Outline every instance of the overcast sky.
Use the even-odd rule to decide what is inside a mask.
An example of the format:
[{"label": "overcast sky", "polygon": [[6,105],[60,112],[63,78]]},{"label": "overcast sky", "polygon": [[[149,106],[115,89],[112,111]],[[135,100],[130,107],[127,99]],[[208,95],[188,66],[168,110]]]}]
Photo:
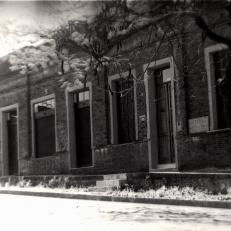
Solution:
[{"label": "overcast sky", "polygon": [[0,19],[0,57],[1,57],[13,51],[27,45],[36,44],[40,39],[39,34],[55,28],[71,19],[82,19],[89,18],[96,13],[100,4],[96,2],[82,1],[22,1],[0,1],[0,10],[1,14]]}]

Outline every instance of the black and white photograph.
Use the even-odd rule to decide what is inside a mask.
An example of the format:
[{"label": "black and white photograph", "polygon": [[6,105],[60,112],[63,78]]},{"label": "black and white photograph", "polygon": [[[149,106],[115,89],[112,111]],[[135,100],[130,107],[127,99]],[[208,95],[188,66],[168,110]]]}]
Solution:
[{"label": "black and white photograph", "polygon": [[0,231],[61,231],[66,230],[89,231],[231,231],[231,0],[75,0],[42,0],[0,0]]}]

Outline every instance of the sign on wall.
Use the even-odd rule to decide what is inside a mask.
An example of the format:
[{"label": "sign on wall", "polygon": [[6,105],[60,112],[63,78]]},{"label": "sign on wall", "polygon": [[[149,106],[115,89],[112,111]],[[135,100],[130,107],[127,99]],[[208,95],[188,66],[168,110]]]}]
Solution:
[{"label": "sign on wall", "polygon": [[207,132],[209,128],[208,123],[208,116],[203,116],[205,117],[201,117],[190,119],[189,120],[189,133],[194,133]]}]

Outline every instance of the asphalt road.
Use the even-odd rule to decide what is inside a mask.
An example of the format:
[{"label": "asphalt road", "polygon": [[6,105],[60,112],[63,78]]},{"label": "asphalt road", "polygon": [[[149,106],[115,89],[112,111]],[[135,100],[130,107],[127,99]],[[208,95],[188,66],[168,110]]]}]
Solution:
[{"label": "asphalt road", "polygon": [[231,231],[231,210],[225,209],[217,209],[179,206],[157,205],[112,202],[93,201],[51,198],[26,196],[6,195],[0,195],[0,231],[59,231],[115,231],[129,231],[133,230],[142,231],[174,231]]}]

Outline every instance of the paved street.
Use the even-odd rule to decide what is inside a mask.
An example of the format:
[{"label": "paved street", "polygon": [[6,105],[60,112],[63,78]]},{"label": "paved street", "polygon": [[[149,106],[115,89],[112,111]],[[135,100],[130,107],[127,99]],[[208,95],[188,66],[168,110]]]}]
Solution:
[{"label": "paved street", "polygon": [[110,231],[114,230],[119,231],[125,230],[128,231],[135,230],[140,231],[144,230],[167,231],[207,231],[231,231],[231,210],[177,206],[153,205],[126,203],[77,200],[37,197],[8,195],[0,195],[0,231],[14,231],[33,231],[58,231],[60,230],[65,231],[69,230],[88,231]]}]

